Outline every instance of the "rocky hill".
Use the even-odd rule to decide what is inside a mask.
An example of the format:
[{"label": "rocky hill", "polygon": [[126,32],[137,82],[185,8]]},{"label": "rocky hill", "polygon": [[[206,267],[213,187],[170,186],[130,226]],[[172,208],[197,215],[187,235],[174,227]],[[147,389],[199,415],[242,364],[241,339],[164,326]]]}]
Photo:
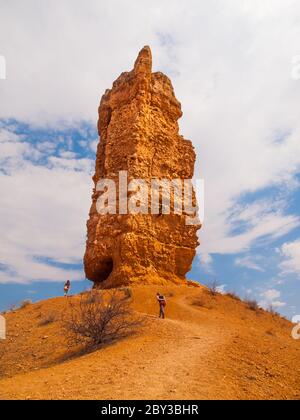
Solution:
[{"label": "rocky hill", "polygon": [[157,318],[156,286],[137,286],[132,289],[132,304],[135,311],[144,315],[146,320],[145,324],[136,334],[89,354],[82,354],[68,347],[61,324],[71,300],[75,305],[79,300],[79,296],[52,299],[29,305],[6,314],[8,335],[7,340],[0,343],[0,399],[7,399],[296,399],[300,399],[300,369],[298,361],[300,354],[300,342],[292,339],[290,322],[276,315],[264,311],[239,300],[233,295],[212,295],[205,287],[163,286],[160,291],[167,296],[167,319],[163,320]]}]

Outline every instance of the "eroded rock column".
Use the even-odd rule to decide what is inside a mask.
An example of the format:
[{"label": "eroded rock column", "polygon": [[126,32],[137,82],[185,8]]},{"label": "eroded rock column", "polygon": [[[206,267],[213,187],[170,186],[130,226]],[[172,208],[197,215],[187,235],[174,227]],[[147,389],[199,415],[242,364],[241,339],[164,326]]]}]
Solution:
[{"label": "eroded rock column", "polygon": [[[95,283],[95,287],[115,287],[132,283],[149,284],[181,283],[190,269],[198,243],[197,236],[198,224],[189,226],[186,222],[186,214],[177,214],[173,211],[166,215],[161,205],[157,214],[151,214],[151,194],[148,203],[141,203],[149,207],[148,214],[120,214],[118,193],[120,171],[126,171],[129,182],[134,179],[143,179],[150,189],[153,179],[163,180],[192,179],[194,170],[195,154],[192,144],[179,135],[178,119],[182,116],[181,106],[175,97],[172,85],[168,77],[159,72],[152,73],[152,61],[150,47],[144,47],[139,54],[132,71],[123,73],[113,84],[112,89],[106,91],[101,100],[99,111],[98,129],[100,138],[97,151],[94,180],[96,186],[100,179],[109,179],[115,181],[117,193],[116,203],[117,210],[116,214],[99,214],[96,205],[100,193],[94,189],[93,200],[87,225],[87,241],[84,262],[86,277]],[[170,197],[174,197],[173,189]],[[195,205],[195,198],[193,193],[193,202]],[[170,207],[174,211],[174,203]]]}]

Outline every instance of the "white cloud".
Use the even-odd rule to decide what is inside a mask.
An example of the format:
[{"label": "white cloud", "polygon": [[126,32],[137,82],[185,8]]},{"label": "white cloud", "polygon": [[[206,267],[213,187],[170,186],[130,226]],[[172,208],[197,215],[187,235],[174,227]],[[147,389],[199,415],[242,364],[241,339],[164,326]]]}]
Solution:
[{"label": "white cloud", "polygon": [[[0,122],[0,143],[15,142],[20,140],[20,136],[19,136],[13,132],[2,127]],[[1,145],[1,151],[2,149],[2,143]]]},{"label": "white cloud", "polygon": [[300,240],[296,240],[296,241],[288,243],[284,243],[281,248],[281,254],[284,259],[281,263],[280,266],[281,271],[281,275],[293,274],[299,277],[300,277]]},{"label": "white cloud", "polygon": [[90,143],[90,149],[94,152],[98,151],[97,150],[97,148],[99,141],[98,139],[93,141]]},{"label": "white cloud", "polygon": [[202,253],[201,251],[200,255],[200,259],[199,263],[200,263],[202,267],[207,273],[212,274],[214,273],[213,264],[213,256],[207,253]]},{"label": "white cloud", "polygon": [[[85,277],[81,271],[59,267],[56,263],[77,264],[82,261],[84,250],[86,230],[85,223],[88,213],[92,185],[91,176],[93,162],[86,159],[73,160],[50,157],[48,166],[42,166],[32,162],[33,151],[29,143],[19,143],[15,137],[15,142],[1,143],[1,150],[6,152],[5,157],[10,156],[9,164],[1,152],[1,168],[5,173],[0,174],[1,205],[0,210],[0,236],[1,240],[0,255],[1,266],[0,275],[0,283],[16,282],[21,283],[40,280],[61,281],[68,277],[77,280]],[[49,259],[56,264],[48,263]]]},{"label": "white cloud", "polygon": [[270,290],[265,291],[263,294],[264,297],[269,300],[273,301],[273,300],[278,298],[282,295],[281,294],[278,290],[272,289],[268,289]]},{"label": "white cloud", "polygon": [[47,159],[51,167],[55,169],[59,169],[73,171],[77,171],[90,172],[94,164],[90,159],[83,158],[79,159],[73,159],[69,157],[67,158],[60,158],[55,156],[51,156]]},{"label": "white cloud", "polygon": [[259,303],[261,307],[267,308],[271,306],[274,308],[278,308],[286,306],[286,303],[279,300],[281,296],[281,292],[275,289],[268,289],[260,294],[260,295],[262,299],[260,303]]},{"label": "white cloud", "polygon": [[76,158],[76,154],[75,152],[67,151],[60,151],[59,155],[61,155],[59,156],[65,159],[72,159]]},{"label": "white cloud", "polygon": [[226,286],[225,284],[223,285],[217,286],[217,289],[218,293],[225,294],[226,292]]},{"label": "white cloud", "polygon": [[[300,225],[300,217],[293,215],[287,215],[285,212],[285,205],[282,201],[270,200],[265,200],[242,206],[236,206],[234,214],[231,211],[231,205],[219,215],[217,211],[218,207],[216,202],[216,208],[211,213],[211,217],[208,215],[211,220],[206,222],[206,227],[200,235],[202,239],[202,245],[201,252],[213,253],[230,254],[245,252],[249,250],[258,240],[262,242],[269,242],[286,234]],[[240,226],[241,223],[244,227],[243,231],[237,233],[231,232],[235,225]]]},{"label": "white cloud", "polygon": [[43,153],[47,155],[53,153],[53,152],[56,148],[56,144],[52,141],[44,141],[37,144],[36,143],[36,148]]},{"label": "white cloud", "polygon": [[32,150],[31,145],[24,143],[3,142],[2,141],[1,148],[1,160],[9,158],[19,157],[17,156],[27,154]]},{"label": "white cloud", "polygon": [[243,267],[257,271],[263,272],[265,271],[264,268],[262,268],[260,264],[261,262],[261,258],[257,256],[244,256],[246,257],[236,258],[235,263],[235,265],[239,267]]}]

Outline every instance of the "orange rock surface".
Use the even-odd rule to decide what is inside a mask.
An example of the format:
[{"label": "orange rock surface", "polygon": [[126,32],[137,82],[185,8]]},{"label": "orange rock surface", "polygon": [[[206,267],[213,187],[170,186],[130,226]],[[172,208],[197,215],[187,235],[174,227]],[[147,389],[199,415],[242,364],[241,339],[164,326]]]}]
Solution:
[{"label": "orange rock surface", "polygon": [[[152,73],[152,60],[150,47],[144,47],[139,54],[132,71],[123,73],[113,84],[112,89],[106,91],[100,102],[98,128],[100,139],[98,146],[94,178],[95,186],[100,179],[112,179],[118,184],[120,170],[128,172],[128,183],[133,179],[143,179],[150,187],[152,179],[184,180],[192,179],[194,171],[195,153],[191,142],[179,135],[178,119],[182,116],[181,105],[176,99],[170,79],[160,72]],[[190,270],[198,243],[197,232],[199,224],[188,226],[186,222],[186,214],[163,214],[161,209],[158,214],[119,214],[99,214],[95,205],[100,194],[95,187],[87,228],[87,241],[84,262],[86,277],[95,283],[95,287],[105,288],[134,283],[146,284],[151,283],[163,284],[168,282],[179,283],[184,282],[186,273]],[[174,190],[170,197],[174,199]]]}]

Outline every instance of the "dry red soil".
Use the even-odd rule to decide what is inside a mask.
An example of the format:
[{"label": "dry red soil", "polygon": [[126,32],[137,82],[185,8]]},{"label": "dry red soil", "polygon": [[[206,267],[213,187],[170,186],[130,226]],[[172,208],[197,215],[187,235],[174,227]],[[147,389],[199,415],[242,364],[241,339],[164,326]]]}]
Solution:
[{"label": "dry red soil", "polygon": [[61,323],[70,300],[76,303],[79,297],[58,298],[40,302],[6,314],[8,337],[6,341],[0,343],[0,399],[195,399],[300,399],[300,341],[293,340],[291,336],[292,324],[286,320],[261,310],[251,311],[245,303],[231,297],[222,295],[211,296],[205,288],[182,286],[163,287],[159,290],[167,296],[167,320],[158,319],[156,298],[157,286],[141,286],[132,288],[133,295],[132,302],[135,311],[144,314],[146,323],[136,334],[90,354],[80,355],[67,346]]}]

